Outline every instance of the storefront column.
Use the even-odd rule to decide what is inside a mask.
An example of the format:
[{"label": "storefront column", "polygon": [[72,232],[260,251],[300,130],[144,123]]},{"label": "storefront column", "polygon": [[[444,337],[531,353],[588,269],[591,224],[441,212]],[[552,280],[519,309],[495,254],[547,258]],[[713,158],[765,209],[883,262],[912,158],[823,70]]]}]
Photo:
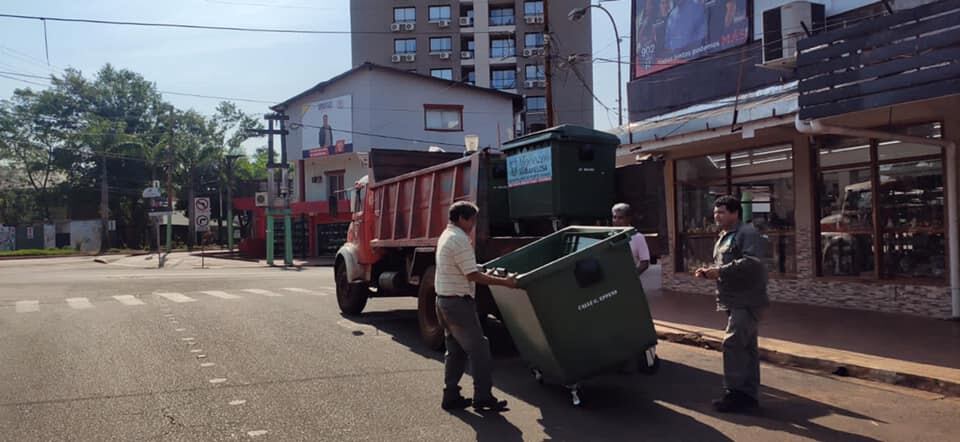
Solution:
[{"label": "storefront column", "polygon": [[[943,123],[943,135],[944,139],[954,142],[956,146],[960,146],[960,116],[955,113],[946,114]],[[951,287],[951,316],[960,318],[960,301],[954,291],[956,287]],[[946,165],[952,167],[954,171],[960,170],[960,152],[949,153],[948,151],[945,157],[948,161],[952,158],[953,162]],[[960,205],[960,192],[956,192],[952,195],[946,194],[945,202],[949,211],[950,205]],[[960,247],[960,238],[948,238],[948,240],[953,247]],[[954,268],[960,264],[956,262],[948,262],[947,269]],[[952,174],[954,179],[960,181],[960,177],[956,173]],[[954,189],[960,189],[960,182],[956,182]],[[946,180],[952,176],[949,173],[945,177]],[[954,150],[959,149],[955,146]],[[956,222],[960,223],[960,219]]]},{"label": "storefront column", "polygon": [[675,160],[671,159],[666,159],[664,167],[664,184],[666,199],[666,212],[667,234],[665,255],[661,261],[662,275],[662,279],[665,287],[670,286],[674,279],[674,272],[676,257],[677,246],[676,215],[676,205]]},{"label": "storefront column", "polygon": [[793,140],[794,170],[794,184],[795,202],[794,213],[796,229],[795,233],[796,249],[797,276],[800,281],[809,280],[815,276],[817,254],[815,241],[816,225],[815,195],[817,188],[814,178],[814,158],[809,141],[809,137],[803,134],[796,134]]}]

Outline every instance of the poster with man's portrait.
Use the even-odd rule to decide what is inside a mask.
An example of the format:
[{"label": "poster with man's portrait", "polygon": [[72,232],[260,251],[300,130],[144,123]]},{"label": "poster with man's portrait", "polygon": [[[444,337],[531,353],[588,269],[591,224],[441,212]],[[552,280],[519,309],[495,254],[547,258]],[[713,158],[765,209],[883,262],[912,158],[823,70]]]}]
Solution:
[{"label": "poster with man's portrait", "polygon": [[303,108],[303,126],[301,130],[302,134],[303,158],[312,158],[345,153],[353,151],[352,134],[352,98],[350,94],[320,101],[305,104]]},{"label": "poster with man's portrait", "polygon": [[749,31],[746,0],[634,0],[633,8],[634,14],[633,62],[632,77],[637,78],[692,60],[746,43]]}]

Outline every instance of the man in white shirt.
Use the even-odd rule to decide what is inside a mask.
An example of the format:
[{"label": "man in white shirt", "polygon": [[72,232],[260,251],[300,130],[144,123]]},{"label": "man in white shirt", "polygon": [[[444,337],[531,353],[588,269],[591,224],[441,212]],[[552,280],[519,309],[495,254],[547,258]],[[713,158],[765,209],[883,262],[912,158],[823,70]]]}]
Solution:
[{"label": "man in white shirt", "polygon": [[[445,386],[441,407],[446,410],[464,409],[472,403],[476,410],[501,412],[506,409],[507,402],[496,399],[492,394],[492,360],[488,340],[483,334],[475,303],[475,283],[516,287],[516,280],[512,277],[502,278],[480,272],[476,262],[475,251],[469,236],[475,226],[479,209],[473,203],[462,201],[453,204],[449,210],[449,224],[438,240],[436,254],[435,290],[437,294],[436,306],[438,318],[445,331]],[[474,397],[472,401],[460,395],[459,381],[464,373],[468,357],[471,363],[474,386]]]},{"label": "man in white shirt", "polygon": [[[630,244],[631,251],[637,268],[638,274],[644,273],[650,266],[650,253],[644,235],[640,233],[636,233],[631,239]],[[621,227],[633,227],[633,213],[632,208],[629,204],[623,203],[618,203],[612,207],[612,222],[614,226]]]}]

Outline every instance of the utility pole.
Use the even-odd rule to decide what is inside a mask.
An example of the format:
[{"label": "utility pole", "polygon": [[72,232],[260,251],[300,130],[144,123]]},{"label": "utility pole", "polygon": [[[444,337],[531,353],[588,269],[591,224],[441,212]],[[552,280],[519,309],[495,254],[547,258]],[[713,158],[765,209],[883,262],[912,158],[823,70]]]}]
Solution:
[{"label": "utility pole", "polygon": [[286,136],[288,132],[285,125],[285,121],[289,120],[289,116],[281,113],[277,116],[279,120],[281,139],[281,155],[282,179],[281,196],[284,202],[284,262],[286,266],[293,266],[292,230],[292,226],[290,202],[291,194],[289,187],[289,165],[287,155],[286,140]]},{"label": "utility pole", "polygon": [[[289,120],[289,116],[282,114],[268,114],[263,117],[268,121],[268,130],[254,129],[247,133],[261,136],[268,135],[268,162],[267,166],[268,178],[268,203],[265,210],[267,219],[266,234],[266,240],[267,264],[273,267],[275,254],[274,225],[274,215],[284,215],[285,237],[285,265],[292,265],[292,256],[290,224],[289,194],[286,181],[287,175],[287,168],[285,149],[286,144],[285,138],[289,131],[285,129],[284,121]],[[281,135],[282,161],[280,165],[276,165],[273,137],[275,135]],[[281,186],[281,192],[276,191],[276,168],[281,168],[284,181]],[[277,195],[284,199],[283,210],[275,210]],[[274,121],[280,121],[280,130],[274,129]]]},{"label": "utility pole", "polygon": [[174,119],[173,110],[171,110],[169,119],[168,130],[167,161],[167,168],[166,185],[168,208],[167,206],[168,213],[166,221],[166,242],[167,254],[172,253],[172,213],[174,209],[173,200],[173,184],[172,180],[173,158],[173,138],[174,132],[173,127]]},{"label": "utility pole", "polygon": [[228,248],[232,254],[234,246],[233,223],[232,189],[234,182],[234,171],[235,161],[242,156],[240,155],[226,155],[227,177],[227,222]]},{"label": "utility pole", "polygon": [[549,0],[543,0],[544,26],[544,54],[545,62],[544,62],[546,90],[545,91],[545,99],[547,110],[547,127],[553,127],[555,124],[555,119],[553,101],[552,78],[552,36],[550,32]]},{"label": "utility pole", "polygon": [[109,195],[108,182],[107,159],[105,150],[101,156],[102,167],[101,178],[101,185],[100,206],[102,230],[100,252],[105,253],[110,249],[109,220]]}]

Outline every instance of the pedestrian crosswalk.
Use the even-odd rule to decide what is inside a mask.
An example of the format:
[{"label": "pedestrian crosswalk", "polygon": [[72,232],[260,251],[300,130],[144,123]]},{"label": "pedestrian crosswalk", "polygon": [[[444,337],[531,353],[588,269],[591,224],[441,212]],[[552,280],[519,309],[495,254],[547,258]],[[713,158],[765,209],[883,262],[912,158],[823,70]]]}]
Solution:
[{"label": "pedestrian crosswalk", "polygon": [[[206,299],[233,300],[241,300],[245,298],[278,298],[286,296],[282,292],[294,295],[318,296],[322,297],[331,296],[335,293],[335,289],[331,287],[324,287],[311,289],[292,287],[271,290],[256,288],[251,288],[224,290],[208,290],[186,293],[167,291],[136,295],[130,294],[115,295],[103,298],[73,297],[67,298],[60,302],[46,302],[42,306],[39,300],[19,300],[14,303],[14,312],[20,314],[35,313],[52,308],[65,307],[71,310],[87,310],[110,304],[125,307],[132,307],[167,304],[184,304],[197,302]],[[1,313],[7,309],[0,309]]]}]

